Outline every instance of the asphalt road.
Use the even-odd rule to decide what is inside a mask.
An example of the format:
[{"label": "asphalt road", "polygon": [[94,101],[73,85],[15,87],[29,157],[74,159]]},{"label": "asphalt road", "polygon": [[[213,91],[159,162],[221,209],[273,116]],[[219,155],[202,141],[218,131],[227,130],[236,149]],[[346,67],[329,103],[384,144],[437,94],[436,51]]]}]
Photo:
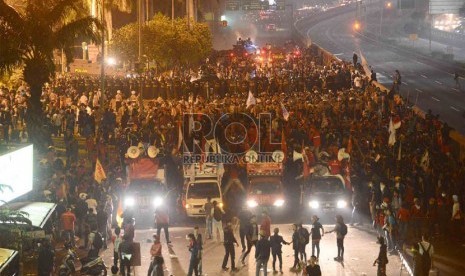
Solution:
[{"label": "asphalt road", "polygon": [[[345,260],[342,264],[333,260],[336,255],[336,238],[334,233],[325,235],[321,242],[320,264],[323,275],[376,275],[376,267],[372,266],[374,260],[377,256],[379,247],[374,236],[368,233],[349,226],[345,242]],[[165,275],[186,275],[188,270],[190,256],[187,247],[186,235],[191,232],[193,228],[178,227],[169,229],[172,242],[172,246],[168,248],[162,231],[162,253],[164,257],[166,266]],[[255,275],[254,249],[252,249],[250,257],[246,258],[246,266],[241,265],[238,260],[241,253],[241,247],[236,247],[236,265],[239,271],[234,273],[221,271],[221,266],[224,254],[224,246],[216,240],[207,240],[204,245],[203,260],[203,275]],[[136,275],[146,275],[150,260],[149,255],[153,230],[137,230],[135,240],[141,243],[142,266],[136,268]],[[268,263],[268,273],[272,275],[300,275],[289,270],[293,263],[293,252],[291,246],[285,245],[283,249],[283,274],[272,274],[271,259]],[[409,275],[404,271],[400,272],[401,263],[398,256],[388,256],[389,262],[387,269],[387,275]],[[292,233],[290,224],[271,225],[280,228],[281,234],[286,241],[290,241]],[[104,253],[104,258],[107,265],[112,263],[112,252],[111,248]],[[333,229],[333,225],[323,225],[328,230]],[[308,256],[312,255],[309,245],[307,251]],[[236,231],[235,236],[239,241],[239,236]],[[205,230],[201,229],[201,234]]]},{"label": "asphalt road", "polygon": [[[438,67],[425,64],[413,57],[396,51],[389,50],[379,43],[363,36],[356,35],[352,28],[355,17],[355,12],[349,12],[329,18],[307,28],[304,33],[315,43],[344,60],[352,60],[353,52],[361,53],[378,74],[378,81],[389,88],[392,84],[392,76],[397,68],[401,72],[402,78],[401,94],[415,104],[415,103],[423,110],[431,109],[434,114],[440,114],[440,118],[461,133],[465,133],[465,124],[462,115],[465,111],[465,90],[460,91],[455,88],[455,83],[453,79],[453,72],[447,72]],[[465,81],[461,78],[462,86],[465,86]]]}]

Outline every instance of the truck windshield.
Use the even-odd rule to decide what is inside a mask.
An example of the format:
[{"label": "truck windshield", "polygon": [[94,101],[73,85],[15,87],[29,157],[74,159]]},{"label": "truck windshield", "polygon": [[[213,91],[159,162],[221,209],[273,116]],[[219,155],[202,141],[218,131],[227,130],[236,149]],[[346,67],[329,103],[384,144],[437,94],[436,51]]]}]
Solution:
[{"label": "truck windshield", "polygon": [[316,193],[342,193],[344,192],[344,188],[342,183],[340,179],[334,178],[324,178],[320,179],[316,179],[312,180],[311,187],[311,192]]},{"label": "truck windshield", "polygon": [[266,195],[273,194],[280,192],[280,187],[279,183],[267,182],[254,182],[251,187],[251,193],[259,195],[262,194]]},{"label": "truck windshield", "polygon": [[220,197],[220,193],[219,188],[217,183],[213,182],[207,182],[205,183],[191,183],[189,184],[189,188],[187,192],[187,198],[198,199],[209,197],[214,198],[218,198]]}]

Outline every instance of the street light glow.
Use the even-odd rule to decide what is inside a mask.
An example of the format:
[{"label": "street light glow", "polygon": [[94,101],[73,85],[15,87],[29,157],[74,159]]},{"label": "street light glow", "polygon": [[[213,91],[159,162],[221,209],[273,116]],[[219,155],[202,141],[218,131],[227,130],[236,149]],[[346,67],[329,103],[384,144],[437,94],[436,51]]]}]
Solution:
[{"label": "street light glow", "polygon": [[106,59],[106,63],[111,66],[116,65],[116,59],[113,57],[109,57]]}]

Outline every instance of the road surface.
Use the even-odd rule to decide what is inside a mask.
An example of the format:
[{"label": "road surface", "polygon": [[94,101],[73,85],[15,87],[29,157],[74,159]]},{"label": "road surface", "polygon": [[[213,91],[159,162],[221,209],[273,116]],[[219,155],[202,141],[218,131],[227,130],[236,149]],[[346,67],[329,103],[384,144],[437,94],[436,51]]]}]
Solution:
[{"label": "road surface", "polygon": [[[323,275],[341,276],[346,275],[376,275],[376,268],[372,265],[378,254],[379,246],[376,242],[376,238],[371,234],[349,226],[347,236],[345,240],[345,263],[336,262],[332,259],[336,256],[336,238],[334,233],[325,235],[321,242],[320,264]],[[193,228],[182,227],[170,228],[172,247],[168,248],[162,231],[161,237],[166,268],[165,275],[187,275],[189,259],[186,236]],[[204,243],[203,262],[203,275],[229,275],[230,271],[224,273],[221,268],[224,253],[223,245],[216,241],[208,240]],[[146,275],[150,260],[149,253],[151,244],[150,240],[155,230],[137,230],[135,240],[141,243],[142,267],[136,267],[136,275]],[[236,275],[255,275],[254,249],[252,249],[251,254],[246,261],[246,266],[242,266],[238,260],[242,247],[236,247],[236,263],[239,271],[231,274]],[[288,269],[294,264],[292,247],[285,245],[283,249],[283,275],[298,275]],[[387,275],[409,275],[404,271],[400,272],[401,263],[399,256],[388,256],[389,260]],[[291,241],[291,224],[278,224],[271,227],[279,227],[282,235],[286,241]],[[112,264],[112,252],[111,247],[104,254],[106,264]],[[272,276],[271,260],[268,264],[268,271]],[[324,225],[325,229],[331,230],[335,225]],[[311,248],[307,245],[307,255],[311,256]],[[237,232],[235,236],[239,240]]]},{"label": "road surface", "polygon": [[[415,104],[415,103],[423,110],[431,109],[434,114],[440,114],[440,118],[463,134],[465,130],[464,118],[462,116],[465,111],[465,91],[460,91],[454,87],[453,72],[447,72],[437,67],[425,64],[411,56],[389,50],[379,43],[355,34],[352,28],[356,12],[348,12],[343,14],[329,18],[307,28],[304,33],[315,43],[344,60],[352,60],[353,52],[361,53],[377,73],[379,82],[390,88],[392,84],[392,76],[396,69],[400,70],[402,78],[401,94]],[[461,80],[465,86],[465,80]]]}]

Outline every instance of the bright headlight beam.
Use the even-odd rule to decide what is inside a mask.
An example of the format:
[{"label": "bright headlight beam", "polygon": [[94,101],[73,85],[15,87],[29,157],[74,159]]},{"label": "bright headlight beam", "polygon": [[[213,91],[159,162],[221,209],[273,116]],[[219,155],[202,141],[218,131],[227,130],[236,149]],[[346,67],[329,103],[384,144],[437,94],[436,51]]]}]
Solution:
[{"label": "bright headlight beam", "polygon": [[248,200],[247,202],[247,206],[251,208],[254,208],[258,206],[258,203],[254,200]]},{"label": "bright headlight beam", "polygon": [[319,202],[314,200],[309,202],[309,206],[314,209],[320,208],[319,207]]},{"label": "bright headlight beam", "polygon": [[157,207],[161,206],[163,203],[163,198],[159,197],[156,197],[153,202],[154,206]]},{"label": "bright headlight beam", "polygon": [[125,206],[130,207],[134,206],[135,204],[135,199],[131,197],[127,197],[129,198],[126,198],[124,202],[125,204]]},{"label": "bright headlight beam", "polygon": [[284,205],[284,201],[283,199],[279,199],[275,201],[273,205],[277,207],[280,207]]},{"label": "bright headlight beam", "polygon": [[337,208],[345,208],[347,206],[347,202],[344,200],[338,200],[337,203]]}]

